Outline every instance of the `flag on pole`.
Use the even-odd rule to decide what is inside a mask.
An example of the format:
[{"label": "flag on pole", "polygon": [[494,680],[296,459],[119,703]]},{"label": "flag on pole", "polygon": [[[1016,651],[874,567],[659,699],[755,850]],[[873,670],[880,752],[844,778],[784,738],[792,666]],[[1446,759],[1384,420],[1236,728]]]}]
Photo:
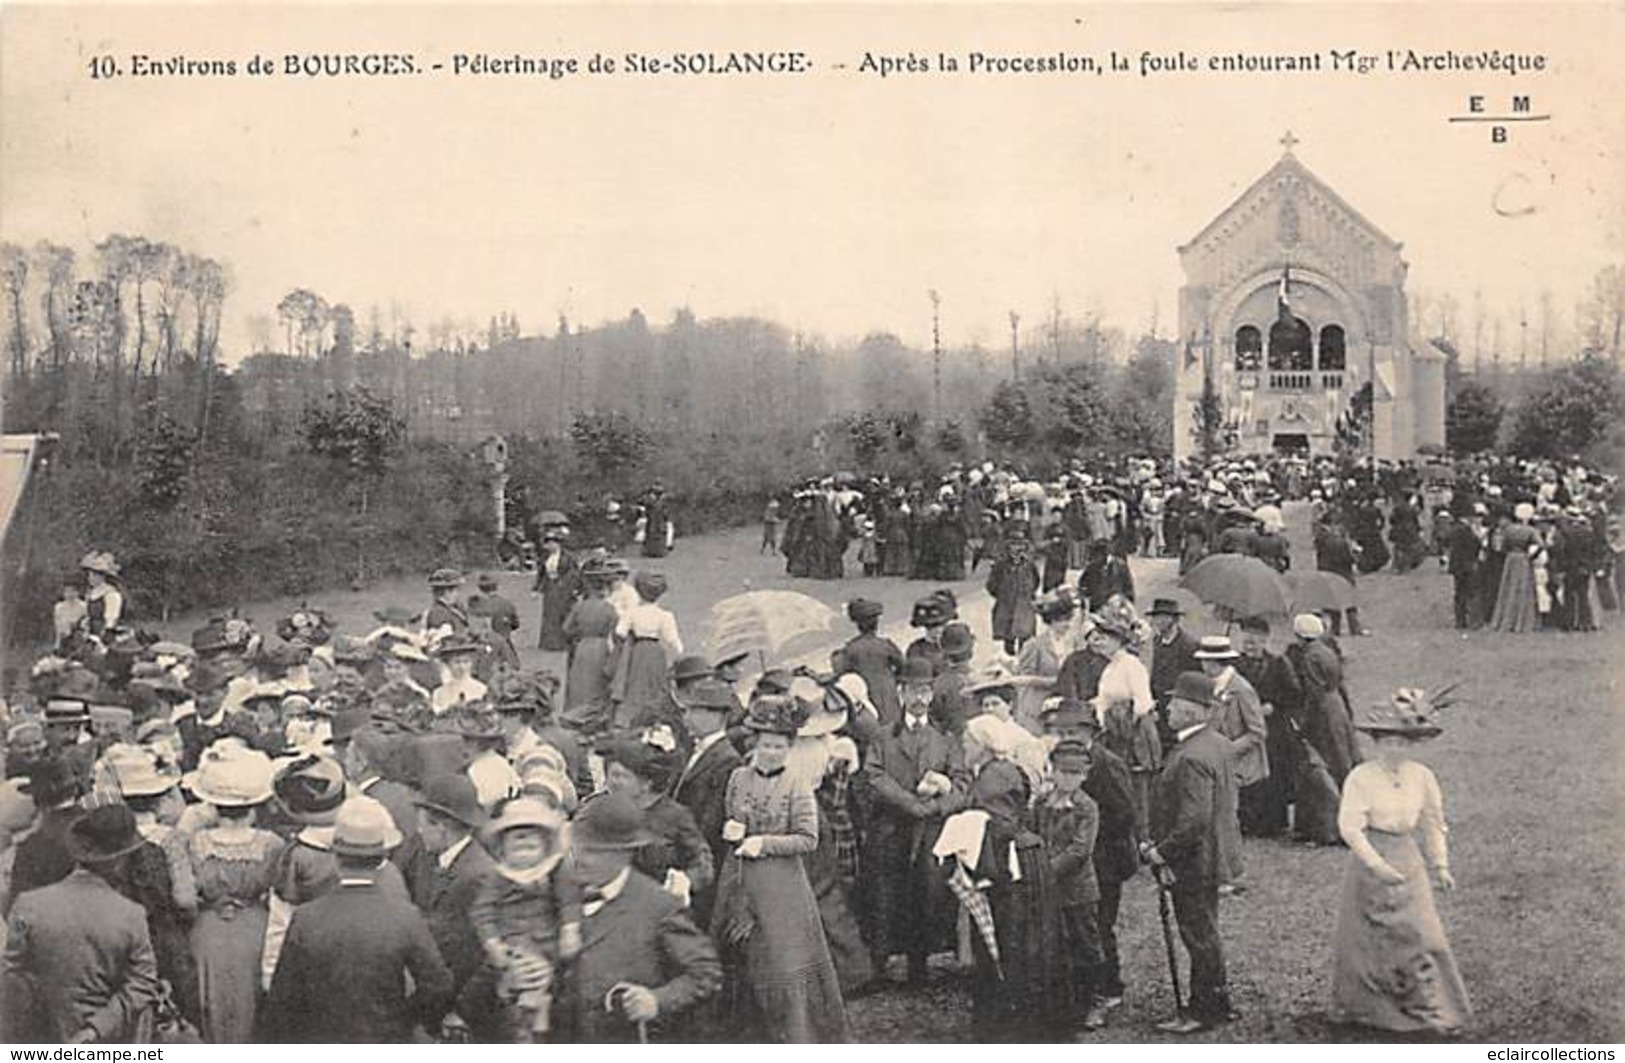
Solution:
[{"label": "flag on pole", "polygon": [[1289,297],[1290,271],[1290,263],[1284,265],[1278,288],[1278,311],[1283,317],[1291,313]]}]

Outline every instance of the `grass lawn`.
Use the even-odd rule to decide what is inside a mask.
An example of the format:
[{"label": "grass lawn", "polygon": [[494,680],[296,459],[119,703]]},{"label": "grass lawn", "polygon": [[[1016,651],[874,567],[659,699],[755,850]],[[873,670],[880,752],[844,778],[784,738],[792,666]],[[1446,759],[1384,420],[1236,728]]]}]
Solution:
[{"label": "grass lawn", "polygon": [[[1625,969],[1622,820],[1620,660],[1625,660],[1625,629],[1619,616],[1603,615],[1610,630],[1592,635],[1461,635],[1451,627],[1449,579],[1431,562],[1407,576],[1384,574],[1360,580],[1362,614],[1375,636],[1343,640],[1356,707],[1402,684],[1435,688],[1460,680],[1459,705],[1448,711],[1445,735],[1421,749],[1443,788],[1458,890],[1440,899],[1441,913],[1477,1011],[1470,1039],[1511,1042],[1616,1042],[1625,1037],[1619,976]],[[1247,894],[1223,901],[1221,919],[1238,1022],[1203,1038],[1230,1041],[1328,1041],[1362,1038],[1326,1022],[1331,940],[1346,852],[1248,839],[1245,850]],[[756,528],[685,540],[659,566],[673,578],[666,602],[677,615],[684,635],[698,649],[707,608],[723,596],[752,588],[793,587],[838,607],[857,593],[885,602],[887,633],[903,642],[910,602],[933,586],[899,580],[793,581],[784,576],[782,559],[758,555]],[[1129,996],[1099,1041],[1157,1040],[1152,1024],[1172,1010],[1154,890],[1144,876],[1127,887],[1119,930]],[[969,1001],[959,980],[945,971],[927,988],[891,990],[850,1003],[852,1022],[860,1039],[878,1042],[963,1041],[969,1038]],[[423,585],[402,583],[311,597],[349,631],[368,629],[371,610],[387,603],[428,604]],[[527,620],[520,644],[534,647],[536,607],[523,574],[507,574],[503,586]],[[1171,562],[1136,563],[1140,601],[1167,590],[1174,578]],[[987,646],[987,604],[976,580],[957,585],[965,615]],[[257,604],[246,610],[266,632],[296,601]],[[1300,514],[1294,514],[1294,556],[1300,566],[1313,564]],[[525,648],[527,663],[559,667],[558,657]],[[817,648],[816,658],[850,634],[843,623]],[[181,637],[203,618],[191,617],[168,626]],[[1198,614],[1189,626],[1209,627]]]}]

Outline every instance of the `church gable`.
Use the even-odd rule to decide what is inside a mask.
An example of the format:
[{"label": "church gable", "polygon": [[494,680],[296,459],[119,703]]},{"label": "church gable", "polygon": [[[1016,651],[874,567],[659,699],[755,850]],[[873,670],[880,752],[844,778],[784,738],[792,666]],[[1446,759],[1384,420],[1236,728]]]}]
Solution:
[{"label": "church gable", "polygon": [[1357,211],[1289,152],[1179,251],[1191,283],[1220,287],[1257,271],[1289,263],[1320,270],[1359,285],[1393,283],[1401,267],[1398,244]]}]

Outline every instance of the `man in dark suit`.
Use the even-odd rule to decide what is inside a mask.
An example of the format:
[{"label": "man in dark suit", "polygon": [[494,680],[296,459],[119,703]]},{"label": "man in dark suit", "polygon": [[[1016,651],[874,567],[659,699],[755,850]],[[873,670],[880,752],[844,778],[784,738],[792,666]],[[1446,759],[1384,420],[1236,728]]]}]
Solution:
[{"label": "man in dark suit", "polygon": [[34,764],[29,776],[30,795],[39,813],[37,826],[17,844],[6,898],[7,910],[25,892],[47,886],[62,880],[72,872],[75,863],[68,846],[69,831],[81,814],[77,801],[83,787],[83,779],[72,765],[59,754],[51,754]]},{"label": "man in dark suit", "polygon": [[392,830],[378,801],[349,801],[340,809],[332,844],[340,872],[339,887],[295,910],[270,989],[263,1021],[269,1040],[288,1043],[406,1043],[418,1028],[436,1030],[452,1004],[453,978],[439,952],[428,923],[407,897],[380,887],[379,876]]},{"label": "man in dark suit", "polygon": [[944,733],[956,737],[962,733],[966,722],[977,712],[977,706],[962,692],[970,676],[970,664],[974,651],[975,637],[967,625],[958,621],[948,624],[944,629],[942,639],[944,662],[934,681],[932,691],[931,718]]},{"label": "man in dark suit", "polygon": [[945,818],[965,806],[968,790],[962,747],[934,724],[930,716],[931,690],[926,663],[917,659],[910,663],[902,695],[902,718],[883,731],[868,748],[863,768],[872,802],[861,867],[870,883],[864,893],[873,900],[866,929],[877,971],[884,972],[892,955],[901,952],[907,956],[909,981],[924,982],[927,960],[937,943],[944,943],[953,911],[945,880],[930,852]]},{"label": "man in dark suit", "polygon": [[1157,706],[1159,734],[1165,751],[1172,746],[1173,736],[1168,726],[1166,711],[1169,696],[1179,675],[1184,672],[1200,670],[1195,654],[1199,646],[1198,640],[1185,631],[1182,626],[1183,611],[1178,602],[1170,598],[1157,598],[1147,614],[1156,633],[1149,670],[1150,689]]},{"label": "man in dark suit", "polygon": [[1244,788],[1240,794],[1240,825],[1244,836],[1277,837],[1285,833],[1300,753],[1294,729],[1303,693],[1292,666],[1280,655],[1267,650],[1271,624],[1265,618],[1245,618],[1238,623],[1238,647],[1242,655],[1234,662],[1235,669],[1253,686],[1263,706],[1268,775],[1261,781]]},{"label": "man in dark suit", "polygon": [[1463,519],[1452,521],[1446,543],[1446,564],[1453,581],[1454,616],[1456,629],[1471,630],[1481,626],[1484,620],[1479,605],[1483,596],[1479,587],[1489,537],[1485,522],[1488,509],[1481,503],[1474,503],[1472,513]]},{"label": "man in dark suit", "polygon": [[572,859],[584,891],[582,947],[556,1007],[563,1014],[559,1029],[564,1039],[579,1043],[631,1042],[657,1022],[656,1032],[679,1041],[682,1014],[716,992],[722,981],[722,966],[710,937],[693,924],[677,899],[631,866],[637,850],[652,839],[642,827],[640,811],[626,796],[608,792],[583,805],[572,826]]},{"label": "man in dark suit", "polygon": [[1232,1018],[1222,945],[1218,928],[1219,886],[1235,857],[1229,850],[1235,841],[1223,822],[1235,807],[1235,779],[1231,744],[1208,723],[1213,699],[1213,681],[1196,671],[1180,675],[1169,702],[1169,718],[1177,741],[1154,788],[1150,824],[1151,841],[1144,845],[1142,855],[1146,862],[1172,876],[1170,891],[1180,934],[1190,958],[1189,999],[1184,1013],[1157,1026],[1165,1032],[1187,1034],[1205,1030]]},{"label": "man in dark suit", "polygon": [[[723,680],[713,678],[692,684],[681,696],[686,729],[694,736],[694,745],[680,771],[673,773],[669,795],[690,811],[711,852],[714,868],[722,868],[732,847],[721,836],[727,817],[725,803],[726,789],[731,773],[745,762],[728,737],[726,722],[739,708],[738,698]],[[691,902],[694,918],[702,925],[708,925],[715,888],[715,882],[693,892]]]},{"label": "man in dark suit", "polygon": [[411,900],[424,915],[439,952],[451,972],[456,1012],[479,1041],[495,1040],[501,1037],[502,1025],[496,1008],[493,979],[481,976],[484,958],[469,916],[469,908],[485,878],[492,873],[494,862],[476,835],[486,818],[473,783],[465,774],[458,772],[430,777],[416,801],[420,843],[407,870]]},{"label": "man in dark suit", "polygon": [[141,1037],[142,1025],[159,993],[158,971],[144,909],[119,894],[104,876],[113,874],[121,860],[145,843],[136,828],[134,815],[123,805],[107,805],[77,819],[68,836],[69,849],[78,866],[62,880],[19,897],[10,916],[0,995],[4,1010],[0,1039],[12,1043],[130,1043]]}]

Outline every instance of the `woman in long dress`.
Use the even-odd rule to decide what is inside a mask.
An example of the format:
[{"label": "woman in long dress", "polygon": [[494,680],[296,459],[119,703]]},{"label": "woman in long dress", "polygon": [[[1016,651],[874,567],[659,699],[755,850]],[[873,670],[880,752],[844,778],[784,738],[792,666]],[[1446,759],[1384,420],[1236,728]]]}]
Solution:
[{"label": "woman in long dress", "polygon": [[1456,1033],[1468,1019],[1472,1009],[1436,908],[1429,874],[1442,890],[1453,889],[1441,795],[1437,781],[1427,766],[1410,759],[1416,745],[1440,733],[1435,709],[1421,690],[1399,690],[1388,704],[1372,709],[1358,726],[1371,737],[1376,756],[1353,770],[1345,781],[1338,819],[1340,832],[1350,851],[1335,939],[1332,1012],[1333,1020],[1398,1032]]},{"label": "woman in long dress", "polygon": [[557,528],[544,532],[542,551],[537,564],[536,577],[533,589],[543,599],[539,626],[538,645],[542,651],[557,652],[567,650],[569,643],[564,624],[580,592],[580,582],[577,563],[563,548],[562,536]]},{"label": "woman in long dress", "polygon": [[711,932],[725,952],[731,952],[729,1004],[739,1009],[759,1039],[787,1043],[845,1042],[851,1039],[844,1002],[823,927],[819,907],[802,860],[818,846],[819,818],[813,789],[786,769],[789,751],[805,717],[794,697],[768,695],[754,701],[745,724],[756,736],[749,763],[734,770],[726,788],[723,838],[736,848],[723,861]]},{"label": "woman in long dress", "polygon": [[610,714],[610,689],[614,666],[618,612],[607,599],[612,579],[595,558],[583,566],[584,596],[572,606],[563,626],[568,645],[564,711],[561,719],[583,734],[596,734],[607,725]]},{"label": "woman in long dress", "polygon": [[966,767],[973,777],[968,807],[988,815],[974,875],[992,882],[986,892],[999,954],[995,958],[978,926],[970,937],[976,973],[972,988],[973,1021],[978,1037],[993,1041],[1041,1041],[1063,1033],[1071,1020],[1068,968],[1063,956],[1059,900],[1052,888],[1049,855],[1040,836],[1031,830],[1029,810],[1040,779],[1025,752],[1039,741],[1012,721],[985,713],[969,719],[964,734]]},{"label": "woman in long dress", "polygon": [[1530,503],[1519,503],[1514,510],[1514,521],[1501,528],[1497,536],[1497,549],[1504,557],[1497,596],[1489,625],[1492,630],[1520,633],[1534,631],[1537,619],[1535,578],[1532,559],[1542,548],[1539,534],[1531,523],[1535,510]]},{"label": "woman in long dress", "polygon": [[639,571],[632,581],[640,602],[623,616],[617,633],[624,641],[611,695],[616,704],[614,722],[620,728],[640,726],[645,713],[659,709],[669,701],[669,668],[684,651],[674,615],[657,603],[668,587],[666,577],[661,573]]},{"label": "woman in long dress", "polygon": [[1297,791],[1294,815],[1294,835],[1298,840],[1318,844],[1335,844],[1338,840],[1336,821],[1337,792],[1359,760],[1351,717],[1343,690],[1343,667],[1340,655],[1327,640],[1325,623],[1314,614],[1301,614],[1293,620],[1296,641],[1285,653],[1298,679],[1303,696],[1298,716],[1305,774]]},{"label": "woman in long dress", "polygon": [[261,996],[261,962],[268,917],[268,899],[283,841],[277,834],[255,827],[255,808],[272,796],[273,768],[268,756],[224,740],[204,752],[198,771],[187,778],[190,790],[217,813],[218,821],[195,832],[188,842],[200,908],[190,936],[197,977],[203,1038],[211,1044],[242,1044],[255,1042],[255,1020]]}]

